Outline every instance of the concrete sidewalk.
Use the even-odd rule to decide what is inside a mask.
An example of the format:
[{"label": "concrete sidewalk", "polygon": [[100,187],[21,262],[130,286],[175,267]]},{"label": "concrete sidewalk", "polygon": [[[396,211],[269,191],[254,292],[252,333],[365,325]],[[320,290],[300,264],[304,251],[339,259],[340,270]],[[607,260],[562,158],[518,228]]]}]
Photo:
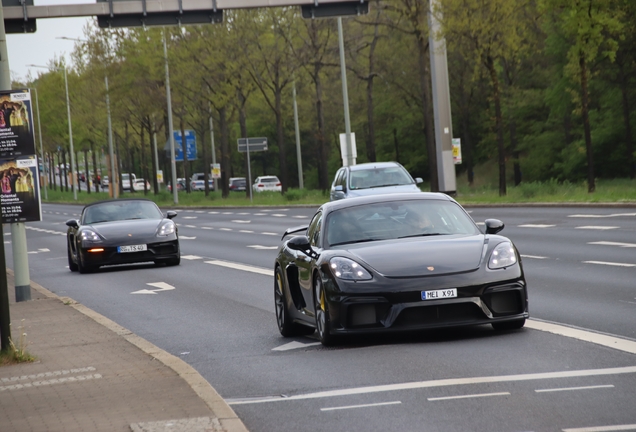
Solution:
[{"label": "concrete sidewalk", "polygon": [[248,431],[231,408],[197,371],[180,359],[162,350],[101,315],[68,298],[61,298],[35,283],[30,284],[32,300],[16,303],[13,273],[8,270],[11,328],[12,338],[15,344],[24,343],[28,353],[36,357],[36,362],[0,367],[0,431],[7,432],[133,431],[137,432],[182,431],[186,432],[211,431],[242,432]]}]

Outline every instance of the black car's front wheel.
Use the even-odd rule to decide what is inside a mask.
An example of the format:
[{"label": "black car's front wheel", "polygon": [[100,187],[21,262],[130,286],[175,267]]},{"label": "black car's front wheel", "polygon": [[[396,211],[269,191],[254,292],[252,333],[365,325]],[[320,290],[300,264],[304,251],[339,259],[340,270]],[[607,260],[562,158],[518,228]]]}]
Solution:
[{"label": "black car's front wheel", "polygon": [[330,346],[336,344],[336,336],[331,334],[331,324],[328,303],[326,297],[326,295],[322,281],[319,276],[314,279],[315,313],[316,325],[319,341],[325,346]]},{"label": "black car's front wheel", "polygon": [[290,316],[287,308],[286,299],[283,286],[283,277],[281,268],[276,268],[274,292],[276,316],[278,328],[282,336],[287,337],[310,334],[314,332],[313,328],[298,324],[293,322]]},{"label": "black car's front wheel", "polygon": [[68,266],[70,270],[70,271],[74,272],[78,271],[78,265],[73,261],[71,252],[70,247],[67,243],[67,250]]},{"label": "black car's front wheel", "polygon": [[83,262],[82,256],[78,249],[77,256],[77,267],[80,274],[84,274],[89,273],[95,271],[96,267],[87,265]]}]

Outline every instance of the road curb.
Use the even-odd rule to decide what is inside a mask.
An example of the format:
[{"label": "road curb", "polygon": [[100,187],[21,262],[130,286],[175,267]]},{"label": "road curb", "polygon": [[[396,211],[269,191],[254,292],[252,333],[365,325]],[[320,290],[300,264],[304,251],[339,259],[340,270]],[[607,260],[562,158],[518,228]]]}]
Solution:
[{"label": "road curb", "polygon": [[[104,316],[69,297],[61,297],[52,292],[35,282],[31,281],[31,287],[48,298],[56,299],[78,311],[126,340],[148,355],[158,360],[166,366],[175,371],[193,390],[213,412],[218,419],[224,431],[231,432],[248,432],[248,430],[233,410],[208,382],[191,366],[181,359],[163,350]],[[12,269],[7,269],[7,273],[13,274]]]}]

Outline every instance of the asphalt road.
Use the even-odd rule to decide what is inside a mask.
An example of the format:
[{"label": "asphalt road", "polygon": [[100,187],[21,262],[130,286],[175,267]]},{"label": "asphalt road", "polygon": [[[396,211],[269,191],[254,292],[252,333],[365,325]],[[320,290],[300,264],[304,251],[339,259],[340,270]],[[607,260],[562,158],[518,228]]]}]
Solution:
[{"label": "asphalt road", "polygon": [[[521,252],[529,286],[531,320],[523,330],[498,334],[488,326],[398,336],[357,339],[336,348],[325,349],[312,337],[282,338],[277,331],[274,314],[272,265],[281,234],[288,227],[307,223],[315,208],[183,210],[177,217],[182,247],[182,264],[177,267],[132,266],[106,269],[94,274],[82,275],[67,270],[64,221],[79,214],[79,206],[43,205],[43,222],[26,224],[31,279],[60,295],[71,297],[193,365],[231,405],[251,431],[547,431],[636,430],[636,411],[633,403],[636,385],[636,356],[620,347],[633,347],[636,340],[636,288],[633,282],[636,271],[636,208],[542,208],[468,208],[477,223],[495,217],[507,223],[503,233],[513,240]],[[5,243],[8,267],[12,267],[11,247]]]}]

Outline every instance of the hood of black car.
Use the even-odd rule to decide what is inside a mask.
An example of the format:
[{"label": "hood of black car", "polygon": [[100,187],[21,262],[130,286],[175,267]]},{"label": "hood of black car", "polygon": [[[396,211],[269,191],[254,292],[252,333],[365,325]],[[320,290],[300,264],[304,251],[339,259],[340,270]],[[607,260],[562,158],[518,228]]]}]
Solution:
[{"label": "hood of black car", "polygon": [[141,238],[150,236],[155,234],[162,221],[161,219],[140,219],[136,220],[127,220],[95,224],[90,227],[101,236],[108,240],[109,239],[125,237],[131,238]]},{"label": "hood of black car", "polygon": [[353,255],[359,258],[361,264],[366,263],[379,273],[387,277],[407,277],[430,276],[469,271],[475,270],[479,267],[484,244],[484,235],[475,235],[473,236],[440,236],[411,238],[354,245],[348,245],[348,251]]}]

